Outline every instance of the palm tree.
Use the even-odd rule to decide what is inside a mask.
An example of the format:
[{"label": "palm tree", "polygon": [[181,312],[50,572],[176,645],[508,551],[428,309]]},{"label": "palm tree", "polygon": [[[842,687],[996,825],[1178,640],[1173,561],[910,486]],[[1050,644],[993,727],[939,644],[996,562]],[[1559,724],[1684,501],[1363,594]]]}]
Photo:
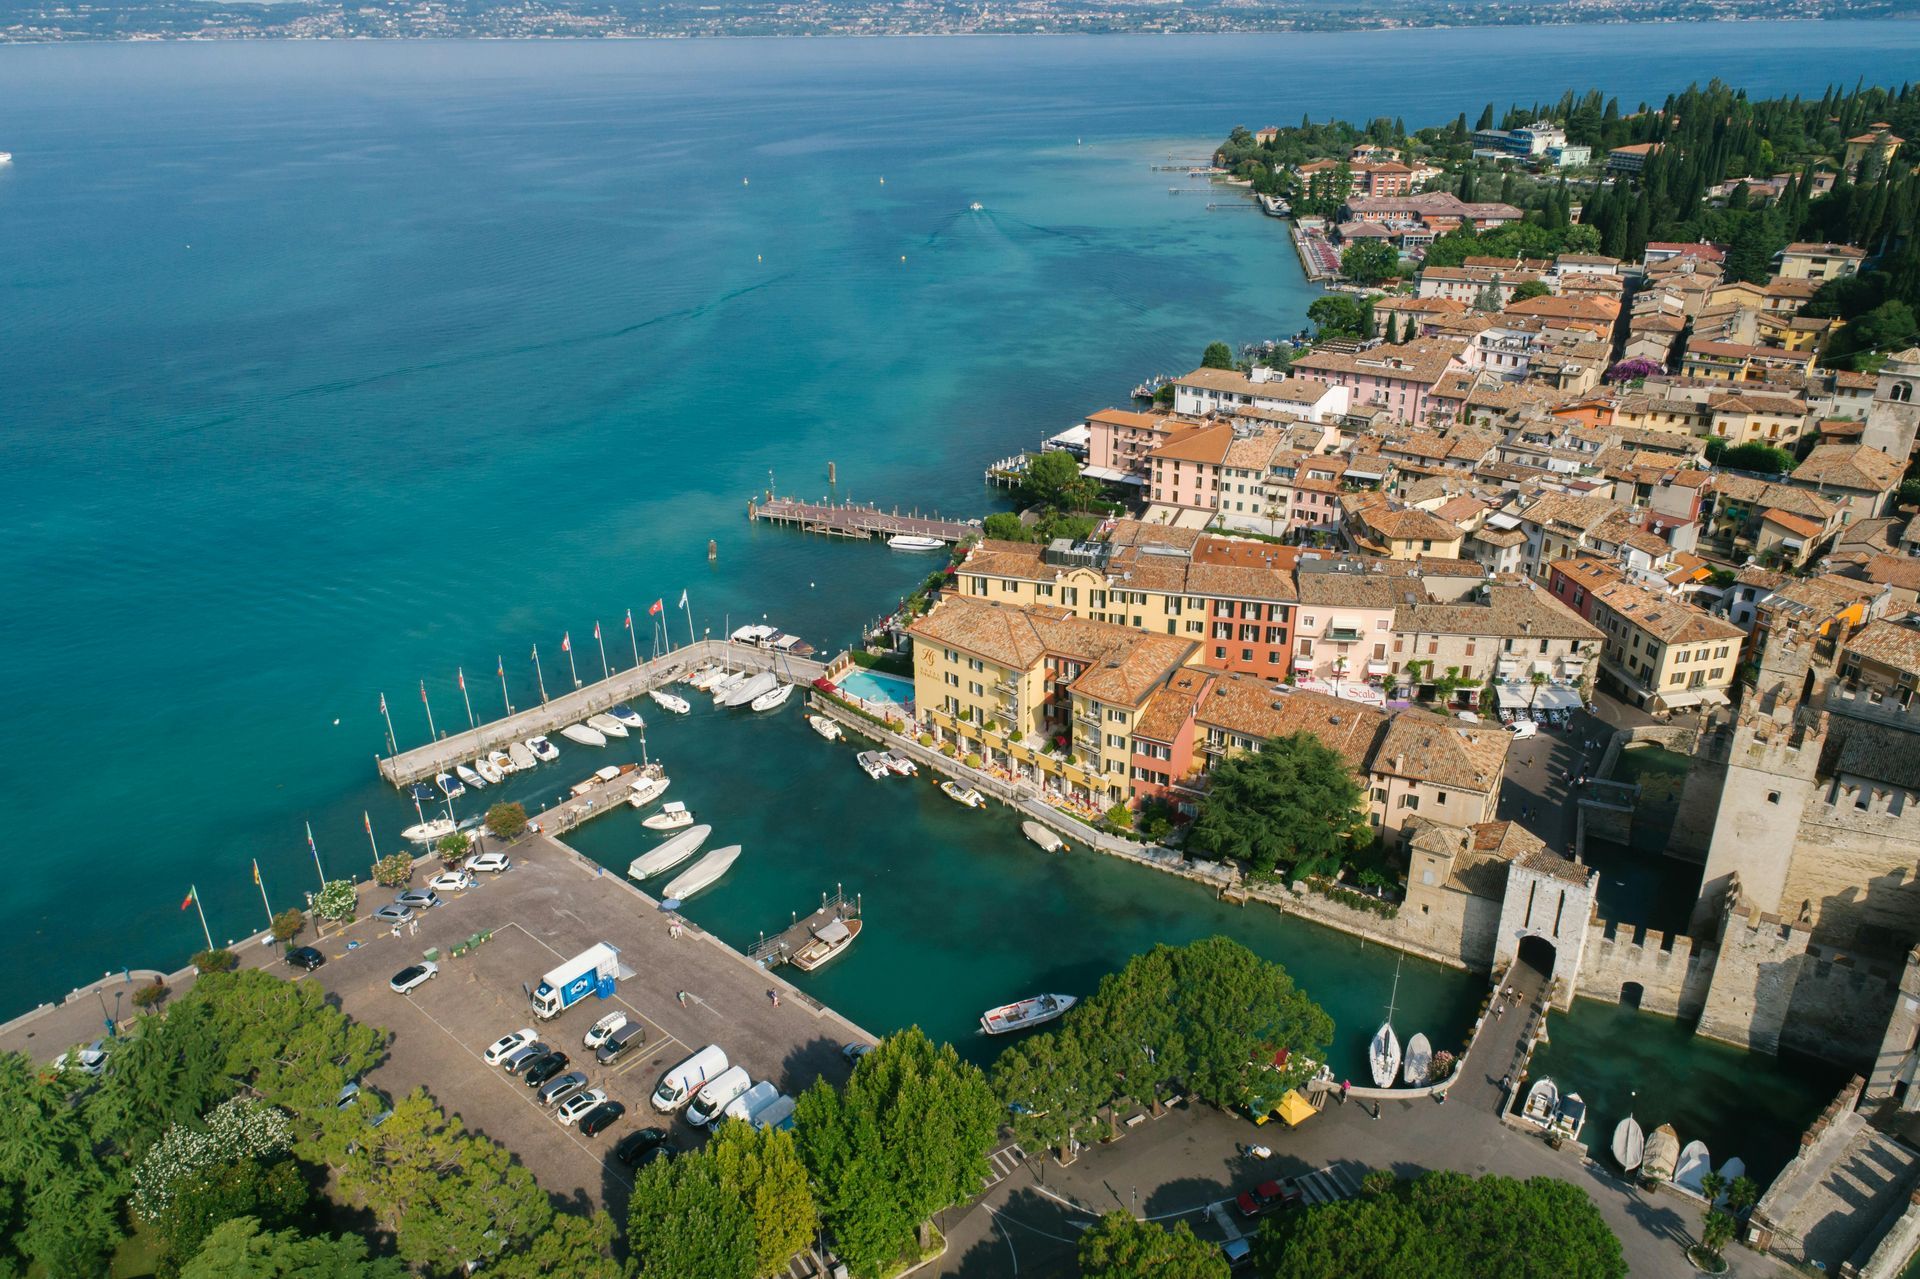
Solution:
[{"label": "palm tree", "polygon": [[1548,684],[1548,678],[1543,672],[1533,671],[1528,679],[1532,686],[1532,690],[1529,701],[1529,711],[1532,711],[1536,703],[1539,690]]}]

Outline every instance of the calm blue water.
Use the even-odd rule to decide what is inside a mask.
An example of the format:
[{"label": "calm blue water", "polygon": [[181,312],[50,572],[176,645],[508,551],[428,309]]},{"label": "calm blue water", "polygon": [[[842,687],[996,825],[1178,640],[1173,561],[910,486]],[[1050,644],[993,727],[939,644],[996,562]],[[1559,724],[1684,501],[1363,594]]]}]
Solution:
[{"label": "calm blue water", "polygon": [[[597,619],[614,663],[632,660],[622,617],[662,598],[671,634],[718,630],[763,616],[831,650],[923,576],[926,559],[746,524],[745,501],[763,487],[820,496],[837,461],[841,495],[980,514],[982,465],[1123,397],[1142,375],[1190,368],[1209,339],[1248,340],[1297,329],[1309,297],[1278,225],[1242,209],[1222,211],[1152,164],[1197,158],[1232,125],[1393,113],[1413,124],[1598,83],[1630,105],[1715,74],[1760,93],[1821,88],[1912,60],[1920,25],[1798,23],[1250,37],[555,44],[0,47],[0,265],[0,475],[0,697],[10,724],[8,869],[0,893],[0,1011],[19,1007],[127,963],[173,963],[201,943],[180,897],[197,881],[218,939],[246,934],[265,919],[247,864],[257,855],[277,905],[312,885],[305,821],[333,871],[366,865],[365,810],[387,848],[413,811],[373,781],[384,691],[403,744],[438,728],[465,727],[459,668],[479,717],[534,699],[534,643],[550,690],[569,680],[565,633],[582,677],[600,673]],[[745,940],[836,880],[883,896],[914,944],[861,943],[897,973],[849,957],[820,977],[821,993],[876,1030],[917,1018],[957,1036],[984,1005],[1053,984],[1081,989],[1150,941],[1229,931],[1292,965],[1359,1043],[1391,977],[1385,958],[1111,863],[1038,860],[1009,821],[965,813],[924,785],[881,793],[793,720],[782,728],[716,720],[661,729],[681,796],[699,800],[702,769],[727,804],[757,812],[756,853],[693,912],[729,939]],[[1439,972],[1419,976],[1435,1036],[1465,1027],[1475,983]],[[510,792],[538,803],[587,769],[578,749]],[[617,816],[582,838],[611,863],[632,856]],[[997,938],[991,968],[951,977]]]}]

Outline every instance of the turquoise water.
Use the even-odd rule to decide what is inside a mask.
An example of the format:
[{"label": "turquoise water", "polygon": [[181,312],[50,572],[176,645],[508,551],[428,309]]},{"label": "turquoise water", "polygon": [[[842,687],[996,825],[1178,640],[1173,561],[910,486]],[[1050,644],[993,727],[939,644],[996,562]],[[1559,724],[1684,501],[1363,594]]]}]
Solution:
[{"label": "turquoise water", "polygon": [[914,687],[912,681],[867,670],[854,670],[838,678],[836,682],[844,692],[868,701],[881,702],[906,707],[913,701]]},{"label": "turquoise water", "polygon": [[1685,931],[1701,886],[1701,864],[1667,856],[1665,850],[1677,814],[1689,763],[1687,757],[1653,745],[1621,751],[1613,770],[1612,779],[1641,786],[1628,845],[1622,846],[1599,840],[1589,840],[1589,861],[1602,875],[1598,899],[1603,917],[1669,932]]}]

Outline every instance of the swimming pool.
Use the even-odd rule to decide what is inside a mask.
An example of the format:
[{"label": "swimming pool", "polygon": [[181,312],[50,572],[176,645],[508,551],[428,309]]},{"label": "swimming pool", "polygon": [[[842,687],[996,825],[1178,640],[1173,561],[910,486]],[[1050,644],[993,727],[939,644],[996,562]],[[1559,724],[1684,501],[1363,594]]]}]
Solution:
[{"label": "swimming pool", "polygon": [[906,708],[913,703],[914,682],[904,678],[882,674],[862,668],[855,668],[837,680],[839,687],[849,695],[866,701],[891,704]]}]

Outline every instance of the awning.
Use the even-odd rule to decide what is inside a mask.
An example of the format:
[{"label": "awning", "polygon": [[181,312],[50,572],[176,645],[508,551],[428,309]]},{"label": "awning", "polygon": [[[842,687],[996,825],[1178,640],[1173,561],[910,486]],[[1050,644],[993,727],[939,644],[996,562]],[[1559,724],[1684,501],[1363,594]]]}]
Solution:
[{"label": "awning", "polygon": [[1498,660],[1496,668],[1497,672],[1502,675],[1511,673],[1517,667],[1517,659],[1510,657],[1503,657]]},{"label": "awning", "polygon": [[1301,1122],[1317,1113],[1311,1102],[1296,1089],[1290,1089],[1275,1109],[1274,1114],[1290,1127],[1297,1127]]},{"label": "awning", "polygon": [[1688,688],[1660,694],[1659,698],[1666,707],[1673,708],[1682,708],[1703,705],[1728,705],[1728,699],[1723,690],[1716,688]]},{"label": "awning", "polygon": [[1532,672],[1546,675],[1552,675],[1552,661],[1548,659],[1534,659],[1531,664]]},{"label": "awning", "polygon": [[1511,683],[1496,686],[1496,696],[1499,706],[1507,709],[1570,710],[1579,708],[1582,704],[1578,691],[1564,686],[1548,684],[1536,688],[1530,684]]},{"label": "awning", "polygon": [[1571,674],[1581,673],[1584,669],[1585,659],[1581,657],[1568,657],[1562,659],[1562,666],[1565,671]]},{"label": "awning", "polygon": [[1086,477],[1102,482],[1144,485],[1144,478],[1130,473],[1111,468],[1089,466],[1082,468],[1082,474]]},{"label": "awning", "polygon": [[1390,669],[1390,663],[1384,660],[1369,660],[1366,665],[1366,672],[1371,675],[1383,675],[1388,673]]},{"label": "awning", "polygon": [[1805,544],[1803,540],[1797,537],[1783,536],[1781,540],[1783,545],[1789,549],[1797,551],[1803,548]]}]

